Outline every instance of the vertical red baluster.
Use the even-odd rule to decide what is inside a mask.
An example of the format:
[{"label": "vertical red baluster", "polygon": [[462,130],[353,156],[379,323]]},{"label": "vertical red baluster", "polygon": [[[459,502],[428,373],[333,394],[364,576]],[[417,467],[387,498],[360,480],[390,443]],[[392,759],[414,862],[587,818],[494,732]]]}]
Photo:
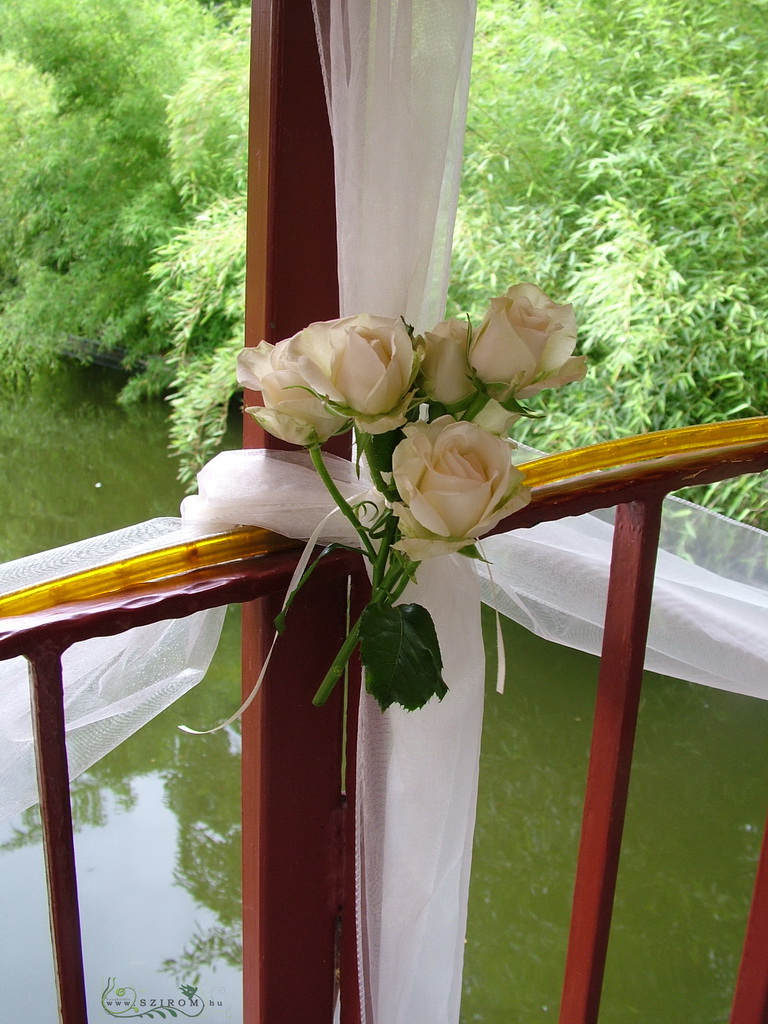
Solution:
[{"label": "vertical red baluster", "polygon": [[[356,911],[356,849],[355,826],[357,731],[361,678],[359,658],[350,663],[349,696],[347,714],[346,774],[345,785],[346,808],[345,813],[344,862],[340,973],[342,1008],[341,1024],[361,1024]],[[351,620],[356,621],[370,596],[370,586],[366,575],[362,572],[352,579],[351,602]]]},{"label": "vertical red baluster", "polygon": [[593,1024],[597,1021],[614,898],[639,701],[661,513],[661,502],[633,502],[617,507],[606,618],[569,941],[559,1024]]},{"label": "vertical red baluster", "polygon": [[71,809],[62,684],[61,656],[58,649],[43,648],[31,655],[30,686],[37,769],[55,970],[61,1024],[87,1024],[86,999]]},{"label": "vertical red baluster", "polygon": [[[323,711],[308,705],[324,664],[329,662],[341,637],[346,609],[346,582],[311,589],[292,612],[286,640],[280,642],[262,695],[243,720],[243,866],[244,1008],[246,1024],[327,1024],[332,1002],[343,857],[343,838],[340,753],[342,712],[340,692]],[[313,321],[338,316],[333,155],[310,0],[253,0],[246,298],[246,344],[282,340]],[[277,603],[268,601],[244,609],[243,676],[246,693],[258,674]],[[283,447],[246,417],[243,442],[249,447]],[[248,405],[259,399],[249,393]]]},{"label": "vertical red baluster", "polygon": [[[244,938],[246,942],[246,992],[249,1000],[245,1015],[248,1024],[330,1024],[338,963],[338,935],[343,893],[343,841],[344,817],[342,790],[343,687],[339,685],[327,704],[319,710],[310,702],[345,635],[346,578],[331,582],[308,582],[289,612],[287,632],[278,641],[256,706],[256,714],[244,734],[244,859],[248,873],[244,878]],[[276,615],[281,603],[276,599],[263,602],[268,615]]]},{"label": "vertical red baluster", "polygon": [[768,823],[764,834],[740,967],[735,992],[730,1024],[768,1024]]}]

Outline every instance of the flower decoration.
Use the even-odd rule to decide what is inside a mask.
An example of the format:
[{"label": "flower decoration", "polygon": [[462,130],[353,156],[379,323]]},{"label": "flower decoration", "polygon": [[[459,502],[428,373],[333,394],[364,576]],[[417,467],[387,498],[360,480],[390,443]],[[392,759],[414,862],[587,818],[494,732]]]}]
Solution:
[{"label": "flower decoration", "polygon": [[[363,315],[309,325],[290,339],[243,350],[238,357],[238,382],[262,394],[263,405],[246,409],[272,435],[305,448],[339,509],[355,529],[362,554],[370,563],[371,599],[357,622],[353,623],[314,700],[322,705],[341,676],[353,651],[359,644],[367,688],[384,710],[395,702],[411,711],[446,693],[438,639],[429,612],[418,604],[397,603],[424,559],[451,553],[481,558],[476,542],[506,516],[527,504],[530,497],[520,472],[512,465],[509,429],[520,416],[535,415],[520,402],[547,388],[584,378],[585,358],[572,355],[577,332],[572,306],[555,304],[534,285],[518,284],[490,302],[490,308],[476,332],[468,319],[445,321],[420,335],[401,318]],[[333,435],[354,430],[359,461],[365,463],[378,496],[373,502],[366,486],[359,501],[344,499],[323,460],[321,445]],[[276,623],[281,631],[285,625],[284,612]]]}]

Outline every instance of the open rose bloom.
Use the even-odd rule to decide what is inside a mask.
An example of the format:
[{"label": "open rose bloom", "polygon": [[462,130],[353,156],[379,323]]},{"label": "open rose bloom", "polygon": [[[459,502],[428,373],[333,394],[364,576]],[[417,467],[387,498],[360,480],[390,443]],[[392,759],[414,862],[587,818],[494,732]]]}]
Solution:
[{"label": "open rose bloom", "polygon": [[[263,342],[256,348],[243,350],[238,360],[238,380],[247,387],[262,391],[266,413],[256,408],[247,410],[270,432],[294,443],[309,444],[349,428],[353,420],[357,429],[371,433],[384,433],[405,423],[407,413],[413,402],[412,387],[420,359],[402,319],[361,315],[334,321],[315,323],[276,345]],[[302,425],[294,431],[288,421],[293,415]]]},{"label": "open rose bloom", "polygon": [[[556,304],[534,285],[518,284],[490,302],[490,308],[476,331],[467,320],[446,320],[419,336],[399,318],[363,315],[311,324],[287,340],[244,350],[238,361],[238,380],[247,387],[262,392],[264,406],[247,409],[266,430],[287,441],[313,449],[334,435],[354,428],[360,449],[389,508],[398,521],[393,547],[415,561],[446,552],[467,549],[502,518],[530,500],[519,472],[511,466],[509,429],[526,411],[518,402],[547,388],[582,379],[586,370],[584,358],[572,355],[577,331],[572,306]],[[389,435],[390,440],[372,448],[371,435]]]},{"label": "open rose bloom", "polygon": [[405,437],[394,451],[392,465],[394,480],[403,501],[393,503],[393,510],[399,518],[402,538],[395,546],[416,560],[461,550],[486,533],[504,517],[527,504],[531,496],[523,486],[521,473],[511,465],[510,443],[469,422],[457,422],[450,416],[443,416],[431,423],[417,422],[405,428]]},{"label": "open rose bloom", "polygon": [[[512,465],[509,427],[527,411],[518,401],[585,375],[584,359],[572,356],[576,335],[572,306],[555,304],[533,285],[517,285],[495,300],[476,331],[467,320],[447,320],[420,336],[400,318],[362,315],[312,324],[286,340],[243,350],[238,360],[238,381],[262,395],[264,405],[246,410],[270,433],[307,449],[309,461],[349,525],[371,573],[371,599],[346,638],[314,699],[321,705],[336,684],[353,650],[359,645],[368,690],[384,710],[395,702],[410,711],[447,692],[436,631],[429,612],[418,604],[400,601],[422,560],[454,552],[477,555],[476,541],[531,499],[521,472]],[[358,458],[367,464],[375,494],[372,500],[368,483],[356,497],[345,499],[319,446],[332,436],[350,430],[355,432]]]},{"label": "open rose bloom", "polygon": [[402,425],[413,399],[412,386],[418,367],[417,353],[402,319],[361,315],[331,322],[312,324],[287,341],[284,357],[331,409],[354,419],[357,429],[371,433],[383,433]]},{"label": "open rose bloom", "polygon": [[492,299],[489,310],[472,339],[468,355],[470,365],[480,380],[485,383],[492,398],[502,401],[511,396],[520,399],[529,398],[544,389],[583,379],[586,372],[585,358],[572,356],[576,340],[576,324],[572,305],[555,305],[536,285],[520,284],[510,288],[504,296]]},{"label": "open rose bloom", "polygon": [[310,389],[307,382],[285,357],[285,348],[289,342],[285,341],[273,346],[263,341],[258,347],[244,349],[238,356],[237,368],[238,382],[245,387],[262,392],[265,407],[250,407],[246,410],[268,432],[285,441],[302,446],[324,442],[334,435],[350,428],[350,418],[332,412]]}]

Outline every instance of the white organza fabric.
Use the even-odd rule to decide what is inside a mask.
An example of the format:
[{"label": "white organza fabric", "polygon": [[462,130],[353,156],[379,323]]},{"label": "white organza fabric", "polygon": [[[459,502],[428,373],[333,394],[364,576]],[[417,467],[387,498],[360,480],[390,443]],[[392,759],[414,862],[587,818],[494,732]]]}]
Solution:
[{"label": "white organza fabric", "polygon": [[[451,690],[444,701],[408,715],[395,708],[382,715],[372,700],[361,701],[358,782],[359,930],[365,1024],[457,1024],[483,699],[483,670],[477,579],[469,561],[451,557],[424,564],[417,585],[403,597],[430,607],[436,623]],[[460,170],[475,0],[322,0],[316,16],[334,139],[342,316],[362,312],[403,316],[422,331],[442,318]],[[667,517],[673,527],[659,560],[648,665],[687,679],[763,697],[768,696],[768,536],[675,503]],[[219,628],[214,616],[198,638],[192,618],[172,625],[190,631],[178,637],[161,624],[152,635],[89,641],[99,653],[74,648],[65,655],[65,694],[73,775],[87,767],[201,677]],[[485,596],[504,613],[543,636],[585,650],[599,653],[612,528],[599,516],[588,516],[485,541],[494,579],[480,579]],[[293,537],[309,537],[333,507],[318,478],[300,454],[242,452],[219,455],[200,475],[200,495],[183,503],[184,528],[176,519],[107,540],[98,561],[118,559],[138,544],[167,545],[179,529],[205,533],[231,525],[260,525]],[[35,792],[26,698],[26,670],[22,664],[0,678],[0,808],[11,814]],[[53,578],[92,559],[94,541],[57,553],[54,568],[6,566],[9,591],[37,578]],[[334,459],[332,471],[349,498],[366,489],[347,464]],[[329,515],[321,539],[352,541],[342,517]],[[691,534],[699,547],[692,553],[680,543]]]},{"label": "white organza fabric", "polygon": [[[430,329],[442,316],[448,284],[451,244],[460,178],[475,15],[475,0],[323,0],[314,6],[334,146],[341,316],[365,312],[402,317],[419,330]],[[391,708],[384,716],[365,693],[361,702],[357,767],[358,907],[362,1015],[367,1024],[450,1024],[458,1019],[471,844],[476,802],[476,779],[483,700],[483,661],[465,657],[479,647],[479,597],[453,559],[420,572],[416,599],[432,613],[446,666],[450,666],[449,693],[441,704],[410,716]]]},{"label": "white organza fabric", "polygon": [[[403,317],[420,331],[441,319],[447,286],[450,248],[459,182],[475,9],[473,0],[313,0],[335,153],[341,316],[365,312]],[[369,1024],[454,1024],[458,1020],[466,902],[482,702],[481,664],[463,660],[464,649],[475,650],[476,607],[473,587],[457,574],[453,588],[443,585],[453,570],[434,563],[422,575],[417,599],[433,611],[446,664],[460,666],[461,682],[454,681],[444,702],[414,715],[381,714],[369,699],[361,702],[358,762],[358,835],[359,925],[363,1018]],[[662,554],[654,611],[651,666],[689,679],[766,695],[766,613],[764,577],[729,581]],[[507,614],[547,637],[598,653],[610,550],[610,528],[596,516],[488,541],[495,581],[484,580],[484,593]],[[752,564],[766,565],[766,537],[755,532]],[[735,526],[724,529],[728,536],[746,533]]]},{"label": "white organza fabric", "polygon": [[[434,701],[414,714],[395,707],[382,714],[374,700],[364,693],[361,700],[357,770],[357,849],[360,904],[359,939],[368,1021],[437,1023],[458,1019],[468,887],[475,813],[484,687],[484,653],[480,621],[479,577],[468,560],[455,555],[426,562],[400,600],[417,602],[430,611],[437,630],[449,692],[441,703]],[[333,514],[335,505],[304,452],[230,451],[216,456],[199,475],[199,494],[186,498],[181,511],[186,522],[220,528],[235,524],[264,526],[293,537],[307,538],[323,523],[317,542],[339,541],[358,546],[358,535],[341,515]],[[358,482],[351,463],[326,455],[326,465],[345,498],[370,497],[367,481]]]},{"label": "white organza fabric", "polygon": [[[665,500],[645,666],[654,672],[768,700],[768,534],[674,497]],[[538,635],[565,646],[600,655],[613,534],[613,511],[607,510],[488,538],[481,542],[489,566],[458,557],[432,559],[421,566],[417,584],[406,591],[402,599],[425,604],[435,590],[450,608],[458,592],[461,618],[468,621],[467,630],[460,629],[457,649],[471,642],[480,595],[484,603]],[[249,450],[221,452],[199,475],[199,494],[185,498],[181,511],[185,522],[203,531],[243,525],[261,526],[298,539],[307,539],[321,523],[318,542],[338,541],[359,547],[356,533],[336,508],[305,452]],[[340,491],[351,501],[372,497],[369,480],[358,480],[353,464],[326,454],[325,462]],[[421,716],[412,712],[403,716],[409,723]],[[477,660],[485,663],[482,646]],[[454,655],[453,643],[443,649]]]},{"label": "white organza fabric", "polygon": [[341,316],[370,312],[386,316],[404,316],[408,322],[429,329],[440,317],[447,291],[453,230],[460,179],[475,16],[475,0],[313,0],[334,146]]},{"label": "white organza fabric", "polygon": [[[672,497],[666,501],[655,578],[646,667],[659,673],[765,699],[768,694],[768,535]],[[480,565],[483,599],[532,632],[563,645],[594,654],[601,652],[613,527],[599,513],[571,518],[484,540],[482,549],[492,563],[491,569]],[[715,564],[723,561],[716,572],[706,568],[707,554],[703,541],[714,530],[730,542],[731,559],[720,559],[713,549],[709,553]],[[689,530],[680,533],[684,522]]]},{"label": "white organza fabric", "polygon": [[[140,627],[115,636],[97,637],[75,644],[64,652],[62,660],[69,765],[71,778],[75,778],[195,685],[204,675],[218,643],[225,609],[217,609],[185,618]],[[170,518],[153,520],[116,532],[0,565],[0,595],[93,567],[211,534],[211,530],[198,531]],[[21,657],[0,663],[0,822],[38,801],[30,708],[28,661]]]}]

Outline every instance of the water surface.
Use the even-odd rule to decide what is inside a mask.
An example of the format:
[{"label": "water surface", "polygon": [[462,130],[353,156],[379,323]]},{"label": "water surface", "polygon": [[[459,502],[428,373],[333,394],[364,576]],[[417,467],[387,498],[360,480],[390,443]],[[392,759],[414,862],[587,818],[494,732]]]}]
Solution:
[{"label": "water surface", "polygon": [[[205,681],[72,784],[91,1022],[137,1015],[115,1004],[118,988],[145,1014],[140,999],[181,999],[185,990],[207,1000],[202,1021],[230,1020],[241,1024],[239,900],[239,732],[236,726],[207,738],[184,735],[176,726],[208,727],[237,707],[239,680],[237,611],[231,610],[217,657]],[[726,1020],[768,793],[768,709],[762,702],[649,675],[644,696],[603,1009],[602,1024],[717,1024]],[[596,660],[546,643],[510,625],[506,632],[508,675],[506,695],[488,694],[466,960],[463,1024],[534,1024],[556,1020],[596,679]],[[0,396],[0,558],[6,560],[157,516],[176,515],[182,492],[166,450],[164,407],[159,403],[124,410],[113,404],[118,382],[110,372],[76,367],[42,383],[22,399]],[[33,810],[0,827],[0,944],[1,1022],[51,1024],[57,1020],[37,815]]]}]

